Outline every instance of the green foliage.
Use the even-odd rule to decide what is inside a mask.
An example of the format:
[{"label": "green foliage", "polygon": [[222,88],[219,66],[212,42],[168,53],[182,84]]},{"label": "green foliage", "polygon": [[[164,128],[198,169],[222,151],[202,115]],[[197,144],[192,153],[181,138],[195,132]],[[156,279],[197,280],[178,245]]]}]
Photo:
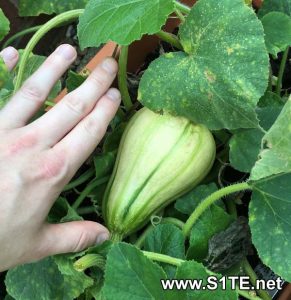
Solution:
[{"label": "green foliage", "polygon": [[211,129],[219,129],[254,128],[258,126],[255,110],[256,104],[264,93],[267,85],[268,73],[268,60],[264,42],[264,35],[262,27],[252,10],[245,5],[241,0],[226,0],[222,1],[210,0],[200,0],[192,9],[185,22],[181,25],[179,33],[180,39],[186,53],[182,52],[169,53],[161,56],[151,64],[144,74],[139,87],[139,99],[142,104],[155,111],[168,111],[176,115],[182,115],[195,122],[202,123]]},{"label": "green foliage", "polygon": [[[222,178],[221,169],[229,161],[232,167],[244,173],[250,173],[250,179],[242,185],[249,185],[252,192],[247,193],[242,201],[250,195],[249,218],[253,243],[262,261],[285,279],[291,282],[291,273],[285,262],[290,260],[291,226],[289,221],[291,208],[290,194],[291,170],[291,97],[288,101],[288,89],[285,96],[272,93],[272,79],[266,48],[274,57],[291,44],[291,0],[265,0],[259,12],[261,22],[249,6],[250,0],[199,0],[191,10],[184,7],[185,22],[181,24],[175,41],[181,44],[184,51],[175,51],[160,55],[144,72],[139,86],[138,97],[143,105],[162,114],[168,113],[185,117],[195,123],[201,123],[216,131],[217,158],[215,165],[203,183],[184,195],[180,194],[175,204],[162,211],[153,210],[152,214],[172,221],[182,227],[186,219],[201,210],[187,237],[185,231],[172,224],[160,224],[145,232],[147,226],[130,231],[125,241],[133,243],[144,237],[143,252],[132,245],[114,240],[118,236],[113,236],[111,240],[78,253],[61,255],[11,269],[6,276],[7,299],[23,300],[40,299],[68,300],[79,299],[116,300],[153,300],[200,299],[229,300],[238,299],[237,291],[231,291],[229,285],[223,292],[220,285],[216,291],[202,290],[163,290],[160,279],[205,279],[210,275],[220,278],[220,274],[211,273],[207,268],[214,270],[226,270],[235,260],[241,268],[241,261],[247,253],[250,240],[246,222],[239,224],[240,218],[233,222],[234,218],[228,214],[221,199],[228,194],[217,187],[218,179]],[[179,5],[171,0],[103,0],[45,1],[19,0],[19,7],[21,16],[58,13],[73,9],[86,7],[79,20],[78,35],[81,48],[99,45],[108,41],[114,41],[121,45],[129,45],[146,34],[154,34],[160,31],[169,16]],[[84,219],[89,210],[90,219],[103,222],[104,217],[100,211],[106,181],[112,172],[119,143],[130,118],[140,106],[135,102],[131,111],[120,112],[111,123],[103,142],[87,162],[86,170],[83,178],[74,177],[72,186],[63,192],[52,208],[47,220],[50,224]],[[157,155],[167,147],[161,139],[157,139],[158,147],[145,159],[145,150],[152,142],[153,137],[146,136],[145,132],[150,127],[156,134],[158,126],[152,122],[140,124],[142,134],[135,136],[128,148],[130,152],[138,142],[143,141],[128,172],[129,161],[125,160],[123,168],[128,171],[125,180],[132,179],[133,201],[137,199],[140,178],[154,160],[159,168],[163,163]],[[10,74],[0,58],[0,108],[7,102],[13,93],[15,80],[19,70],[19,64]],[[87,254],[99,255],[106,263],[105,270],[96,265],[83,272],[74,269],[74,261]],[[24,73],[24,81],[44,62],[45,57],[31,54]],[[70,71],[66,81],[67,90],[72,91],[82,84],[87,76]],[[0,8],[0,40],[9,32],[9,23]],[[139,215],[129,215],[128,211],[121,211],[129,227],[145,212],[141,209]],[[154,188],[174,173],[169,171],[151,181]],[[177,177],[173,177],[172,181],[162,186],[161,193],[167,193],[177,181]],[[48,99],[53,99],[62,88],[59,80]],[[219,200],[205,206],[206,200],[221,192]],[[137,173],[135,168],[141,160],[145,167]],[[189,145],[179,157],[185,161]],[[70,200],[75,198],[83,200],[76,206]],[[172,163],[171,168],[176,171],[181,166],[168,161]],[[192,172],[189,177],[197,176],[196,172]],[[115,200],[120,203],[120,193]],[[233,196],[225,199],[233,202]],[[77,174],[83,175],[82,167]],[[133,85],[138,86],[138,77]],[[227,208],[236,208],[234,203]]]},{"label": "green foliage", "polygon": [[[220,286],[218,289],[212,291],[208,290],[196,290],[190,291],[192,290],[185,291],[185,295],[184,295],[183,299],[188,300],[205,299],[222,300],[235,300],[239,298],[236,292],[230,289],[230,283],[227,281],[226,290],[222,290]],[[194,261],[188,261],[179,266],[177,271],[176,278],[180,279],[191,278],[196,278],[203,279],[203,283],[205,284],[207,279],[210,275],[215,275],[215,278],[221,278],[221,275],[210,274],[203,266],[203,265],[198,263]],[[177,299],[182,299],[181,297]]]},{"label": "green foliage", "polygon": [[261,150],[260,155],[260,159],[256,163],[251,172],[251,179],[256,180],[267,177],[271,175],[283,173],[287,173],[291,172],[291,157],[290,153],[291,145],[291,132],[290,128],[291,110],[291,97],[285,105],[282,111],[277,119],[273,125],[265,135],[264,134],[263,140],[265,147]]},{"label": "green foliage", "polygon": [[211,238],[216,234],[226,229],[234,219],[228,214],[220,207],[216,205],[212,205],[208,210],[207,209],[198,221],[197,221],[196,225],[192,228],[190,238],[190,246],[187,252],[187,259],[194,259],[199,262],[202,262],[206,258],[208,251],[208,243]]},{"label": "green foliage", "polygon": [[121,45],[130,45],[133,41],[138,40],[145,34],[152,34],[157,33],[165,22],[169,14],[174,11],[174,2],[171,0],[141,0],[137,1],[131,0],[89,0],[84,13],[80,18],[80,22],[78,28],[78,35],[81,48],[92,46],[97,47],[101,44],[110,40],[114,41]]},{"label": "green foliage", "polygon": [[265,35],[266,46],[269,53],[277,57],[278,52],[284,51],[291,43],[291,17],[285,14],[278,12],[271,12],[264,16],[261,21],[263,25],[266,36]]},{"label": "green foliage", "polygon": [[6,36],[10,29],[10,23],[9,21],[4,14],[1,8],[0,9],[0,41]]},{"label": "green foliage", "polygon": [[261,127],[260,129],[243,129],[237,130],[231,139],[229,143],[230,149],[230,161],[232,166],[236,169],[242,172],[250,173],[256,162],[259,158],[259,154],[261,150],[262,144],[262,139],[263,139],[265,130],[269,130],[270,128],[276,120],[281,111],[283,106],[280,98],[272,93],[266,93],[266,95],[261,99],[259,104],[263,107],[257,107],[257,112]]},{"label": "green foliage", "polygon": [[175,208],[180,212],[187,215],[190,215],[201,201],[214,192],[217,191],[217,187],[215,183],[212,183],[208,185],[200,185],[176,200],[175,204]]},{"label": "green foliage", "polygon": [[290,219],[291,203],[290,195],[291,193],[291,174],[287,173],[269,177],[260,181],[252,183],[254,189],[249,210],[249,221],[252,233],[253,242],[258,252],[260,257],[266,265],[270,267],[274,272],[282,277],[287,281],[291,281],[291,270],[287,267],[285,262],[291,260],[290,253],[291,229]]},{"label": "green foliage", "polygon": [[43,0],[37,0],[39,1],[31,0],[20,0],[19,3],[19,12],[20,16],[37,16],[41,14],[42,13],[47,14],[51,14],[55,13],[59,14],[73,9],[79,9],[84,8],[86,4],[89,1],[85,0],[69,0],[71,1],[63,0],[49,0],[51,1]]},{"label": "green foliage", "polygon": [[107,257],[107,261],[105,275],[104,295],[107,300],[126,299],[157,299],[161,300],[166,299],[170,299],[165,294],[161,287],[160,280],[167,278],[165,272],[156,264],[152,262],[133,246],[123,243],[118,243],[112,247]]},{"label": "green foliage", "polygon": [[87,76],[82,75],[70,70],[68,74],[68,77],[66,81],[66,85],[68,90],[69,93],[77,88],[86,80]]},{"label": "green foliage", "polygon": [[93,280],[88,277],[84,277],[85,275],[81,274],[73,276],[64,274],[62,274],[57,265],[52,258],[47,258],[36,263],[20,266],[10,270],[6,276],[5,282],[8,293],[15,299],[28,300],[35,299],[46,300],[50,299],[61,300],[70,300],[74,299],[84,292],[85,288],[93,284]]},{"label": "green foliage", "polygon": [[291,16],[291,0],[264,0],[263,3],[262,7],[259,11],[258,16],[261,18],[267,14],[271,12],[281,12]]},{"label": "green foliage", "polygon": [[[176,227],[175,225],[171,224],[160,224],[151,230],[146,237],[144,244],[144,250],[163,254],[182,259],[185,259],[185,253],[184,238],[181,230]],[[169,278],[174,278],[175,272],[176,271],[175,267],[171,266],[167,264],[160,263]]]}]

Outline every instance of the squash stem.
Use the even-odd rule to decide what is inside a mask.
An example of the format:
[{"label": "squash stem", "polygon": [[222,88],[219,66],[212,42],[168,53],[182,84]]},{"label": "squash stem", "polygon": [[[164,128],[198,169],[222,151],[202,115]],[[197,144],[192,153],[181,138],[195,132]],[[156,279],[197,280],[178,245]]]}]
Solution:
[{"label": "squash stem", "polygon": [[189,237],[192,228],[199,218],[206,210],[208,208],[217,201],[223,197],[233,193],[245,190],[249,190],[253,189],[251,187],[247,182],[243,182],[243,183],[234,184],[221,189],[213,193],[200,203],[194,211],[190,216],[186,222],[183,229],[183,233],[185,237]]},{"label": "squash stem", "polygon": [[127,77],[127,73],[128,53],[128,46],[122,46],[121,48],[119,60],[119,64],[118,81],[119,89],[121,93],[122,100],[125,107],[126,111],[130,110],[133,104],[128,90]]},{"label": "squash stem", "polygon": [[89,268],[94,266],[100,268],[101,270],[105,270],[105,259],[102,255],[98,254],[87,254],[76,261],[73,265],[76,271],[77,270],[78,272],[82,272]]},{"label": "squash stem", "polygon": [[120,242],[123,240],[123,235],[119,233],[113,232],[112,231],[110,238],[110,240],[113,242],[117,242],[115,243]]}]

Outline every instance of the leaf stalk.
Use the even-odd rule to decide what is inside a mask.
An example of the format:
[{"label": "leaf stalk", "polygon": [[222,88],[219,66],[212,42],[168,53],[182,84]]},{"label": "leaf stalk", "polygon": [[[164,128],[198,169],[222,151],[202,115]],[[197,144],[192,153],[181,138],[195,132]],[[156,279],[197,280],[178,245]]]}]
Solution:
[{"label": "leaf stalk", "polygon": [[213,193],[202,201],[190,216],[186,222],[183,229],[183,233],[185,237],[188,237],[194,224],[197,222],[200,217],[210,206],[223,197],[233,193],[245,190],[250,190],[252,189],[250,185],[246,182],[242,182],[244,183],[239,183],[228,186],[221,189]]},{"label": "leaf stalk", "polygon": [[130,110],[133,104],[128,90],[127,77],[127,73],[128,53],[128,46],[122,46],[121,48],[119,60],[119,64],[118,81],[119,88],[121,95],[122,100],[125,107],[126,111]]}]

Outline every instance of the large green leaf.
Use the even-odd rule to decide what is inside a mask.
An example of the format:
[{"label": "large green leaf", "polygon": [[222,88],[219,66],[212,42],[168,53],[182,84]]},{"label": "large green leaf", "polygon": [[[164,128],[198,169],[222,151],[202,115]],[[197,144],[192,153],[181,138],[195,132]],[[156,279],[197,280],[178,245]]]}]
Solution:
[{"label": "large green leaf", "polygon": [[51,1],[45,0],[37,0],[39,1],[31,0],[20,0],[19,3],[19,12],[20,16],[36,16],[42,13],[49,14],[57,13],[57,14],[68,11],[68,10],[84,8],[88,0],[49,0]]},{"label": "large green leaf", "polygon": [[259,255],[265,264],[269,266],[274,272],[289,282],[291,279],[291,270],[286,263],[291,261],[291,253],[290,249],[291,241],[291,223],[290,219],[291,205],[291,173],[288,174],[278,175],[253,183],[253,192],[252,199],[249,210],[249,222],[251,229],[253,242],[258,251]]},{"label": "large green leaf", "polygon": [[230,148],[230,161],[232,166],[236,169],[242,172],[250,172],[252,168],[257,160],[260,152],[261,146],[261,141],[264,135],[262,131],[258,129],[249,129],[245,130],[241,130],[232,137],[229,144]]},{"label": "large green leaf", "polygon": [[277,57],[278,53],[285,50],[291,43],[291,17],[283,13],[279,12],[271,12],[264,16],[261,20],[263,25],[266,36],[265,37],[266,45],[268,52],[272,54]]},{"label": "large green leaf", "polygon": [[192,121],[205,124],[209,129],[217,129],[256,128],[258,123],[255,112],[256,104],[264,93],[267,86],[268,76],[268,56],[266,50],[262,25],[252,10],[240,0],[200,0],[193,8],[180,29],[179,33],[185,52],[168,53],[160,57],[152,63],[144,74],[140,83],[138,99],[146,106],[155,111],[168,111],[173,114],[184,116]]},{"label": "large green leaf", "polygon": [[[163,254],[182,259],[185,259],[185,253],[184,238],[181,230],[176,227],[175,225],[171,224],[160,224],[151,230],[146,237],[144,244],[144,250]],[[175,267],[167,264],[161,264],[168,276],[168,277],[173,278],[175,274]]]},{"label": "large green leaf", "polygon": [[4,14],[1,8],[0,9],[0,41],[6,36],[10,29],[10,23],[9,21]]},{"label": "large green leaf", "polygon": [[266,134],[263,138],[264,143],[265,141],[266,148],[262,150],[260,154],[260,159],[256,163],[251,172],[251,180],[258,180],[269,176],[274,174],[285,173],[291,172],[291,129],[290,125],[291,115],[291,97],[285,105],[282,111],[274,124]]},{"label": "large green leaf", "polygon": [[209,209],[207,209],[199,219],[191,231],[190,240],[190,246],[187,252],[187,259],[194,259],[197,261],[202,262],[207,255],[208,251],[208,243],[211,238],[216,234],[226,229],[234,219],[221,208],[216,205],[212,205]]},{"label": "large green leaf", "polygon": [[71,276],[65,276],[61,274],[57,266],[52,258],[48,258],[36,263],[23,265],[10,270],[9,271],[6,276],[5,282],[8,293],[16,300],[33,300],[31,299],[46,300],[50,299],[59,300],[71,300],[77,298],[84,290],[88,285],[88,279],[92,285],[93,284],[92,280],[87,277],[87,281],[82,278],[83,280],[76,281],[75,277],[73,281]]},{"label": "large green leaf", "polygon": [[275,11],[284,13],[290,16],[291,16],[291,0],[264,0],[263,3],[262,7],[259,11],[258,15],[260,18],[269,13]]},{"label": "large green leaf", "polygon": [[[185,296],[176,299],[191,300],[197,300],[199,299],[204,300],[208,299],[215,300],[234,300],[238,299],[237,291],[231,290],[229,281],[227,281],[226,289],[224,291],[219,283],[218,288],[214,290],[208,290],[203,288],[199,289],[192,289],[194,290],[189,289],[185,291]],[[203,287],[207,287],[207,280],[210,276],[214,276],[218,281],[222,276],[218,274],[210,274],[204,266],[194,261],[188,261],[183,263],[178,267],[177,271],[176,278],[184,280],[187,279],[199,279],[203,280]]]},{"label": "large green leaf", "polygon": [[162,279],[166,279],[166,275],[161,267],[151,261],[142,254],[138,249],[131,245],[123,243],[118,243],[113,246],[109,252],[107,259],[105,274],[105,284],[103,289],[104,295],[107,300],[127,300],[131,299],[138,300],[157,300],[176,299],[178,298],[173,298],[163,291],[160,281]]},{"label": "large green leaf", "polygon": [[259,121],[262,128],[260,129],[243,129],[239,130],[234,134],[229,143],[230,149],[230,162],[233,167],[241,172],[245,172],[249,173],[252,169],[258,159],[262,144],[262,140],[264,136],[264,130],[269,130],[276,120],[282,109],[283,105],[280,98],[272,93],[268,93],[259,101],[260,106],[256,110],[258,115]]},{"label": "large green leaf", "polygon": [[139,39],[145,34],[153,34],[159,31],[166,21],[169,14],[175,10],[174,0],[89,0],[84,13],[80,18],[80,22],[78,28],[78,35],[81,48],[92,46],[98,47],[102,43],[106,42],[110,40],[114,41],[121,45],[128,45],[132,42]]}]

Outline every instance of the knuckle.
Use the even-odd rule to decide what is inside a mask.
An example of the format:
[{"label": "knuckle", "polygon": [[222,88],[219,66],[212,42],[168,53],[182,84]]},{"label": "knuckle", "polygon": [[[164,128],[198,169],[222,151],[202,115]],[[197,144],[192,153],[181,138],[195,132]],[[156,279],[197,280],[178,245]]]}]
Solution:
[{"label": "knuckle", "polygon": [[66,179],[68,172],[68,164],[64,154],[60,154],[54,153],[53,156],[51,155],[42,159],[38,167],[37,178],[38,180],[45,181],[49,181],[53,183],[58,184],[62,182]]},{"label": "knuckle", "polygon": [[15,132],[16,136],[9,144],[7,147],[8,154],[13,156],[14,155],[24,151],[25,150],[30,150],[36,146],[38,142],[39,138],[39,136],[37,132],[33,131],[29,131],[21,134],[18,133],[20,132]]},{"label": "knuckle", "polygon": [[98,137],[98,139],[101,139],[104,135],[107,129],[107,127],[103,125],[100,121],[91,117],[88,117],[83,123],[83,125],[85,132],[91,136],[96,137]]},{"label": "knuckle", "polygon": [[75,94],[71,94],[69,98],[68,96],[64,102],[64,103],[70,111],[74,113],[74,114],[81,115],[86,114],[89,110],[88,104],[82,98],[81,96],[76,93]]},{"label": "knuckle", "polygon": [[38,103],[42,103],[43,93],[40,88],[36,85],[29,81],[26,81],[20,90],[22,96],[27,99]]},{"label": "knuckle", "polygon": [[83,250],[88,247],[88,246],[90,242],[90,238],[88,234],[85,233],[87,232],[81,232],[72,250],[74,251],[72,252],[78,252]]},{"label": "knuckle", "polygon": [[98,72],[94,72],[89,76],[88,80],[92,82],[98,89],[102,89],[103,88],[107,85],[108,81],[108,76],[105,72],[98,70]]}]

